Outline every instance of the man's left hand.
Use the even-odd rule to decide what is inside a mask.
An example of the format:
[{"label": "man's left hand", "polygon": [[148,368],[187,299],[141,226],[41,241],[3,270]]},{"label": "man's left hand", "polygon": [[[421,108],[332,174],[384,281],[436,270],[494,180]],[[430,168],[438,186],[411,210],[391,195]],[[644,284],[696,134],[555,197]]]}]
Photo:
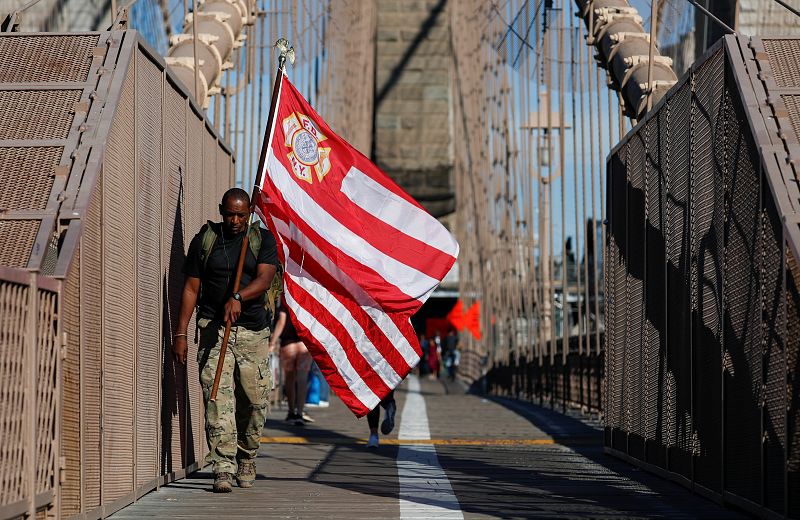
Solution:
[{"label": "man's left hand", "polygon": [[224,310],[224,318],[227,322],[229,319],[232,324],[236,323],[241,313],[241,302],[236,300],[231,297],[226,304]]}]

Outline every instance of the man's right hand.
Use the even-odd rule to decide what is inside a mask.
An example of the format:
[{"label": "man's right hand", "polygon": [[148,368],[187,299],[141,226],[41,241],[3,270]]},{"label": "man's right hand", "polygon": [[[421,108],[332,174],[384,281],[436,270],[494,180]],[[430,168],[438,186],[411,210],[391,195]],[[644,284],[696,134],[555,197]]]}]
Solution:
[{"label": "man's right hand", "polygon": [[186,363],[187,353],[187,336],[178,336],[173,339],[172,346],[173,354],[175,358],[179,363],[184,364]]}]

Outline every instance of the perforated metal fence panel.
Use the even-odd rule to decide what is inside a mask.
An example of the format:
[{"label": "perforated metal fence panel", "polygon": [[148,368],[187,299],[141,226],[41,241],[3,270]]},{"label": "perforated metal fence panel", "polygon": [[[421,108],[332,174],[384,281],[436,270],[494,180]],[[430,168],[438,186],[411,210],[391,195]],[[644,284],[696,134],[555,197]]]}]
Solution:
[{"label": "perforated metal fence panel", "polygon": [[[187,191],[186,144],[186,101],[169,87],[164,89],[164,137],[163,144],[165,172],[162,200],[162,221],[165,225],[161,243],[161,257],[163,280],[161,285],[162,315],[163,325],[166,331],[176,331],[181,297],[182,268],[184,261],[184,253],[188,246],[185,237],[189,224],[185,200]],[[184,467],[195,462],[194,445],[197,436],[185,434],[193,423],[187,415],[184,405],[188,398],[186,384],[176,384],[186,380],[186,368],[193,366],[191,362],[185,367],[175,362],[171,356],[164,355],[164,383],[162,387],[162,407],[161,420],[163,433],[158,442],[170,447],[170,452],[180,457],[176,460],[166,459],[160,462],[164,471],[171,471],[173,467]],[[164,338],[163,345],[165,351],[171,348],[170,338]],[[183,447],[180,442],[189,440]],[[173,413],[176,409],[184,413]],[[193,360],[189,352],[188,359]],[[190,340],[190,351],[193,344]]]},{"label": "perforated metal fence panel", "polygon": [[[793,253],[790,249],[786,254],[786,336],[787,394],[785,398],[788,410],[797,410],[800,406],[800,267]],[[800,414],[790,413],[787,418],[786,428],[787,432],[786,477],[787,503],[789,511],[796,516],[800,508]]]},{"label": "perforated metal fence panel", "polygon": [[665,403],[664,395],[665,355],[665,265],[665,242],[656,238],[663,235],[665,220],[666,184],[662,168],[662,159],[659,134],[666,129],[662,121],[666,117],[655,117],[648,122],[644,130],[645,148],[645,201],[646,223],[645,230],[644,317],[643,363],[646,376],[643,381],[644,417],[645,461],[663,465],[666,459],[666,453],[664,440],[663,417],[659,416],[658,411]]},{"label": "perforated metal fence panel", "polygon": [[10,90],[0,91],[0,113],[16,115],[10,123],[0,127],[0,139],[65,139],[68,135],[72,123],[75,103],[79,101],[82,91],[78,89],[69,89],[65,90],[44,90],[40,91],[26,90]]},{"label": "perforated metal fence panel", "polygon": [[[186,131],[187,141],[187,194],[195,194],[191,197],[185,196],[185,203],[187,218],[184,239],[187,247],[194,235],[207,220],[215,218],[213,212],[216,208],[215,201],[206,198],[203,179],[203,156],[202,152],[203,138],[203,122],[195,117],[193,112],[189,111],[187,115]],[[195,456],[198,460],[203,456],[205,444],[204,417],[201,409],[192,416],[187,417],[194,429],[187,426],[187,432],[195,434]],[[196,363],[187,363],[188,394],[190,399],[202,399],[202,392],[199,381],[199,371]],[[187,333],[190,338],[194,338],[196,334],[196,321],[191,319]],[[193,360],[197,359],[197,349],[195,343],[191,341],[188,359]]]},{"label": "perforated metal fence panel", "polygon": [[103,318],[102,336],[103,366],[103,462],[102,495],[104,500],[115,501],[133,490],[135,452],[132,448],[139,430],[136,417],[135,402],[138,353],[136,344],[137,318],[136,264],[137,223],[135,206],[141,186],[137,186],[135,166],[137,162],[135,142],[136,123],[135,116],[134,93],[137,89],[136,74],[129,73],[125,80],[106,149],[103,172],[102,218],[103,222],[103,296],[102,300]]},{"label": "perforated metal fence panel", "polygon": [[[762,330],[764,361],[762,365],[763,379],[764,462],[766,477],[764,500],[771,509],[778,510],[783,499],[790,517],[800,517],[800,360],[797,337],[800,325],[797,291],[799,276],[796,260],[798,255],[798,223],[796,207],[798,196],[798,170],[796,161],[787,162],[783,150],[789,150],[790,158],[795,157],[800,145],[800,38],[755,40],[752,44],[756,63],[762,72],[756,85],[764,89],[773,119],[765,123],[773,148],[761,162],[770,190],[762,189],[762,257],[765,266],[762,287]],[[767,266],[782,254],[783,268],[778,272]],[[788,249],[775,246],[784,243],[789,244]],[[778,473],[783,466],[785,474]]]},{"label": "perforated metal fence panel", "polygon": [[35,447],[37,453],[35,470],[36,478],[36,495],[55,488],[57,478],[59,478],[56,461],[58,457],[57,444],[54,442],[57,416],[56,409],[61,398],[59,377],[60,349],[57,340],[56,324],[57,320],[56,307],[58,295],[52,291],[38,290],[35,301],[36,323],[36,387],[35,404],[36,408]]},{"label": "perforated metal fence panel", "polygon": [[79,513],[81,509],[82,474],[81,467],[81,354],[81,331],[80,327],[81,305],[80,297],[81,265],[80,252],[77,252],[65,281],[61,310],[66,341],[66,349],[69,354],[64,357],[62,375],[62,387],[63,403],[61,425],[61,455],[64,459],[65,478],[61,490],[61,514],[72,515]]},{"label": "perforated metal fence panel", "polygon": [[2,475],[4,485],[0,489],[0,496],[3,504],[13,504],[23,500],[30,489],[26,489],[23,466],[25,454],[24,444],[25,428],[25,365],[24,360],[27,318],[30,307],[28,303],[29,286],[3,281],[0,284],[0,314],[3,324],[4,335],[3,347],[0,351],[0,368],[3,382],[6,387],[3,403],[3,420],[0,424],[0,430],[5,448],[0,453],[2,464],[0,471]]},{"label": "perforated metal fence panel", "polygon": [[[763,514],[767,510],[791,517],[800,516],[793,493],[797,485],[797,432],[797,357],[798,301],[793,256],[799,248],[795,191],[795,171],[785,157],[798,145],[787,107],[777,104],[782,97],[765,95],[772,90],[797,86],[783,71],[772,76],[770,70],[791,66],[797,60],[787,54],[796,43],[763,42],[730,36],[711,49],[609,156],[608,252],[610,270],[608,315],[606,448],[611,452],[644,462],[696,490]],[[621,401],[624,409],[620,418],[616,408]],[[617,303],[624,290],[625,303]]]},{"label": "perforated metal fence panel", "polygon": [[[608,239],[606,289],[608,296],[607,313],[615,317],[608,320],[614,325],[606,329],[608,350],[614,349],[614,354],[607,357],[606,370],[616,376],[607,378],[606,420],[610,428],[609,442],[615,442],[613,433],[622,429],[624,407],[622,389],[624,358],[618,350],[618,345],[624,345],[625,331],[624,307],[625,289],[625,281],[624,270],[620,270],[621,254],[621,246],[624,247],[626,236],[624,225],[626,221],[624,213],[626,207],[626,184],[617,182],[623,177],[608,175],[608,200],[616,200],[618,205],[612,206],[618,211],[624,212],[611,224],[621,226]],[[616,163],[624,159],[626,154],[620,154],[611,165],[612,169],[618,167]]]},{"label": "perforated metal fence panel", "polygon": [[[231,180],[232,154],[160,59],[132,32],[71,35],[0,35],[0,55],[14,58],[0,62],[0,109],[6,118],[0,128],[0,210],[8,212],[0,222],[0,377],[9,391],[0,395],[0,438],[14,449],[0,450],[0,517],[17,517],[39,506],[36,517],[105,516],[166,481],[196,469],[206,453],[202,399],[192,341],[186,368],[172,361],[171,346],[183,284],[182,264],[189,242],[206,219],[218,219],[217,203]],[[36,366],[19,356],[35,351]]]},{"label": "perforated metal fence panel", "polygon": [[[162,242],[162,190],[168,175],[162,175],[163,130],[162,97],[163,72],[147,57],[140,53],[136,60],[136,174],[135,204],[136,238],[136,385],[135,400],[137,428],[135,442],[136,466],[135,487],[143,486],[158,476],[160,415],[152,412],[160,408],[161,369],[164,362],[161,327],[163,323],[162,308],[163,303],[161,250]],[[174,222],[174,216],[165,222]]]},{"label": "perforated metal fence panel", "polygon": [[93,53],[93,48],[98,44],[99,35],[25,35],[20,33],[7,35],[0,40],[0,55],[5,57],[0,66],[0,82],[7,83],[72,82],[82,82],[86,80],[90,70]]},{"label": "perforated metal fence panel", "polygon": [[101,291],[97,289],[102,287],[102,236],[101,217],[104,186],[102,177],[96,183],[91,201],[84,218],[84,227],[80,239],[81,280],[80,289],[81,314],[80,329],[82,346],[80,351],[70,355],[81,355],[81,394],[82,450],[80,464],[82,475],[82,511],[92,511],[101,505],[100,483],[102,478],[101,459],[102,439],[101,435],[102,379],[102,334],[101,330],[103,319]]}]

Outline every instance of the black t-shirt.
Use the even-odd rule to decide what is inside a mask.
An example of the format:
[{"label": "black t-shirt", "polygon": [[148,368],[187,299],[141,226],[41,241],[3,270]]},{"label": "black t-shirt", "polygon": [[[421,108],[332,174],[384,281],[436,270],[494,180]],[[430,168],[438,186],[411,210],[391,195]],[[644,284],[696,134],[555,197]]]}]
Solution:
[{"label": "black t-shirt", "polygon": [[[191,241],[184,269],[184,275],[201,278],[201,286],[198,307],[198,317],[222,322],[224,318],[224,307],[233,292],[237,264],[245,232],[231,237],[218,234],[207,260],[204,272],[201,254],[203,233],[199,232]],[[271,231],[261,228],[262,240],[257,260],[248,244],[240,285],[240,292],[257,276],[257,264],[278,264],[276,243]],[[242,302],[242,312],[235,325],[256,331],[264,329],[269,325],[263,297]]]}]

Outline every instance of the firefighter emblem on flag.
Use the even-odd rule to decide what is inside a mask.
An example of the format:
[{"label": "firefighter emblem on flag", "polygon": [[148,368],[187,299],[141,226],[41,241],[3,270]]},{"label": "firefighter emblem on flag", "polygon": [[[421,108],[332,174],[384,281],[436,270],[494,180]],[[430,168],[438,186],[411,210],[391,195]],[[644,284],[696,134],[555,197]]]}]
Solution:
[{"label": "firefighter emblem on flag", "polygon": [[286,141],[285,145],[290,151],[287,155],[292,166],[294,174],[300,179],[313,185],[315,175],[320,183],[330,169],[331,165],[329,157],[331,149],[320,144],[327,139],[319,130],[309,117],[299,112],[294,112],[284,119],[282,124]]}]

